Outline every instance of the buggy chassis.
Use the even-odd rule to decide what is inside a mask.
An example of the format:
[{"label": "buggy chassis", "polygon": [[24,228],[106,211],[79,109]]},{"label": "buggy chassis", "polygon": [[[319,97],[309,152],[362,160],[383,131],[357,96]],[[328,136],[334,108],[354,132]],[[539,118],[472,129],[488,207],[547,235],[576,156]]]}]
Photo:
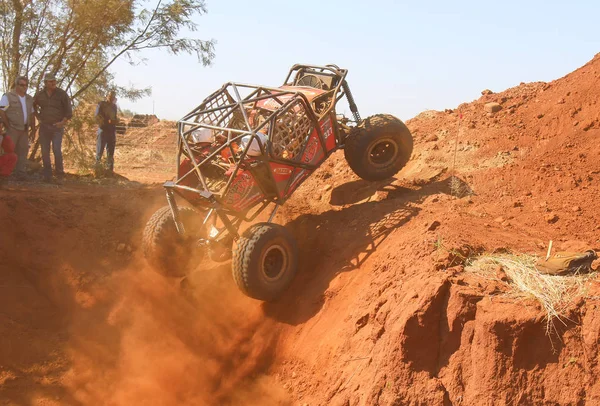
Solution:
[{"label": "buggy chassis", "polygon": [[[345,156],[351,168],[364,179],[377,180],[393,176],[408,160],[412,151],[412,137],[404,124],[393,116],[378,115],[362,120],[346,79],[348,71],[335,65],[318,66],[297,64],[292,67],[281,87],[269,87],[230,82],[223,85],[177,123],[178,141],[177,164],[178,172],[175,180],[164,183],[168,206],[158,211],[150,220],[144,234],[144,250],[147,257],[156,257],[163,267],[172,269],[168,273],[181,275],[179,265],[168,259],[175,257],[176,262],[190,262],[191,250],[175,251],[175,246],[166,239],[166,229],[170,228],[178,241],[191,241],[192,248],[205,247],[213,260],[225,260],[234,255],[233,271],[236,284],[249,296],[264,300],[275,299],[289,284],[296,270],[297,252],[294,240],[283,227],[271,223],[277,210],[315,169],[336,150],[345,147]],[[267,222],[256,224],[240,235],[239,230],[243,222],[252,222],[270,206],[274,205]],[[336,104],[345,97],[354,120],[336,116]],[[188,228],[191,212],[196,219],[201,214],[202,222]],[[176,195],[188,202],[193,208],[179,206]],[[285,269],[284,277],[272,269]],[[233,241],[237,241],[236,251],[232,252]],[[256,277],[256,267],[262,268]]]},{"label": "buggy chassis", "polygon": [[[220,197],[226,196],[244,161],[253,140],[259,141],[263,159],[293,167],[305,171],[314,171],[325,158],[343,146],[347,133],[336,125],[332,126],[336,142],[334,148],[327,149],[323,132],[319,124],[320,119],[329,115],[333,112],[338,101],[346,96],[352,113],[356,122],[360,122],[360,115],[345,79],[348,71],[334,65],[320,66],[296,65],[291,68],[283,86],[293,86],[303,77],[316,71],[320,75],[335,78],[335,87],[329,91],[328,97],[336,102],[330,103],[318,116],[314,111],[307,96],[299,90],[291,90],[230,82],[211,95],[199,106],[178,122],[179,141],[176,167],[180,167],[182,155],[188,157],[194,155],[188,139],[189,134],[203,128],[227,133],[227,140],[201,161],[194,163],[192,168],[177,179],[163,184],[166,190],[168,203],[171,208],[178,232],[184,235],[185,229],[179,218],[179,213],[174,194],[182,191],[195,193],[203,199],[202,206],[209,209],[204,221],[205,226],[216,215],[224,225],[211,234],[203,242],[208,244],[219,240],[227,232],[235,239],[239,238],[238,230],[242,221],[251,222],[271,204],[276,204],[268,220],[271,222],[279,205],[283,204],[291,194],[291,186],[298,187],[299,183],[291,185],[294,178],[290,177],[284,192],[280,195],[264,193],[264,198],[252,206],[261,205],[255,210],[248,209],[236,210],[222,203]],[[273,150],[272,144],[264,145],[256,134],[280,115],[284,114],[294,107],[300,102],[317,133],[321,148],[325,151],[323,159],[316,164],[305,163],[300,160],[281,159]],[[210,191],[202,170],[213,158],[227,148],[234,160],[233,172],[219,195]],[[260,125],[252,125],[245,107],[265,100],[275,100],[278,106]],[[240,155],[236,156],[232,146],[246,136],[252,137]],[[181,184],[194,173],[200,180],[202,188],[195,188]],[[243,117],[243,128],[231,128],[227,126],[236,112]],[[249,89],[250,93],[243,98],[240,93],[240,89]],[[295,73],[301,76],[294,81],[289,81]],[[270,182],[276,183],[271,171]],[[292,134],[292,136],[300,137],[304,134]],[[306,142],[300,156],[308,146]],[[190,194],[179,194],[190,198]]]}]

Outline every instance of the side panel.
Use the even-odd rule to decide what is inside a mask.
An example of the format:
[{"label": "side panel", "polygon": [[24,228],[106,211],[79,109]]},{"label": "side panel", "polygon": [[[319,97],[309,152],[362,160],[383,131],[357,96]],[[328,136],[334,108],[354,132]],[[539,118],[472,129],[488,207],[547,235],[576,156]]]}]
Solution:
[{"label": "side panel", "polygon": [[307,142],[306,147],[302,156],[301,162],[305,164],[317,165],[324,160],[325,156],[325,151],[324,153],[316,128],[312,133]]},{"label": "side panel", "polygon": [[332,123],[331,117],[326,117],[320,122],[320,126],[325,142],[326,151],[324,151],[316,129],[314,129],[307,142],[307,146],[302,157],[302,162],[306,164],[319,165],[325,158],[327,154],[325,153],[330,151],[336,147],[336,143]]},{"label": "side panel", "polygon": [[272,174],[276,184],[278,197],[281,198],[285,196],[285,190],[287,186],[294,171],[294,167],[277,163],[273,162],[269,163],[271,170]]},{"label": "side panel", "polygon": [[286,195],[286,196],[290,196],[294,191],[294,190],[313,172],[306,169],[296,168],[292,176],[290,186]]},{"label": "side panel", "polygon": [[321,128],[325,141],[327,153],[336,147],[336,143],[333,125],[335,118],[335,114],[331,113],[329,116],[324,118],[321,122]]},{"label": "side panel", "polygon": [[264,196],[252,174],[246,170],[240,170],[237,174],[222,202],[227,208],[238,211],[243,211],[250,208],[255,204],[263,200]]}]

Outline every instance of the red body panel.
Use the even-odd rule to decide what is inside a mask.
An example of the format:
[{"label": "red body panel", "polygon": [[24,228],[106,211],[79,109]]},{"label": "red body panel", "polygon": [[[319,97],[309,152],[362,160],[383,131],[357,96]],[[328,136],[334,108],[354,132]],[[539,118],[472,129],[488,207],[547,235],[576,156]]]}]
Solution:
[{"label": "red body panel", "polygon": [[250,208],[256,203],[263,200],[264,196],[253,175],[248,170],[239,170],[227,193],[222,200],[222,202],[227,208],[238,211],[243,211]]}]

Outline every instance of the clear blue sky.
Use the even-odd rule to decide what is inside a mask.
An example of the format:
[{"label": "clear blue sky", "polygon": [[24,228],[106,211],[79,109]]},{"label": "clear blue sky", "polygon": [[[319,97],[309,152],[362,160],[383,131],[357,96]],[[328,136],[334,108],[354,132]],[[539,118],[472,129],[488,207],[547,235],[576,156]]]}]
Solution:
[{"label": "clear blue sky", "polygon": [[[152,96],[134,103],[120,99],[119,106],[140,113],[152,113],[153,107],[160,119],[179,119],[225,82],[231,81],[278,86],[284,79],[290,66],[295,63],[324,64],[333,63],[349,70],[348,80],[362,116],[387,112],[406,120],[427,109],[443,110],[479,98],[482,89],[498,91],[529,81],[549,81],[563,76],[589,61],[600,49],[599,15],[600,1],[500,1],[480,0],[476,1],[304,0],[300,1],[274,0],[207,0],[208,14],[195,19],[199,24],[199,31],[191,34],[199,38],[217,40],[216,57],[211,67],[204,67],[189,55],[174,56],[165,51],[145,52],[146,64],[131,67],[121,61],[113,70],[120,85],[152,86]],[[348,112],[347,107],[341,105],[337,112]]]}]

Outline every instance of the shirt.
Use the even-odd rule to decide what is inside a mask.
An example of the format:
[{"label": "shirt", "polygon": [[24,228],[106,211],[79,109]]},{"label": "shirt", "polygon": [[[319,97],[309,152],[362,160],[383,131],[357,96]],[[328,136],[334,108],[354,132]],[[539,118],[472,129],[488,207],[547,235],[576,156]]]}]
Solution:
[{"label": "shirt", "polygon": [[[27,107],[26,96],[19,96],[17,95],[19,98],[21,105],[23,113],[24,119],[24,123],[27,124],[28,122],[28,115]],[[0,100],[0,110],[6,111],[9,107],[9,102],[7,94],[5,93]]]},{"label": "shirt", "polygon": [[0,100],[0,109],[4,111],[6,111],[7,110],[9,106],[9,102],[8,98],[6,94],[4,94]]},{"label": "shirt", "polygon": [[22,108],[24,117],[24,123],[28,123],[28,115],[26,101],[26,97],[24,96],[18,96],[21,103]]},{"label": "shirt", "polygon": [[114,131],[116,129],[117,119],[117,113],[118,109],[116,104],[106,101],[102,101],[98,103],[96,110],[95,116],[100,128],[104,130],[110,131]]},{"label": "shirt", "polygon": [[60,122],[65,118],[70,119],[72,118],[72,108],[71,103],[67,94],[63,89],[56,88],[50,97],[44,88],[36,94],[34,98],[34,104],[37,108],[39,112],[38,117],[39,121],[44,124],[54,124]]}]

